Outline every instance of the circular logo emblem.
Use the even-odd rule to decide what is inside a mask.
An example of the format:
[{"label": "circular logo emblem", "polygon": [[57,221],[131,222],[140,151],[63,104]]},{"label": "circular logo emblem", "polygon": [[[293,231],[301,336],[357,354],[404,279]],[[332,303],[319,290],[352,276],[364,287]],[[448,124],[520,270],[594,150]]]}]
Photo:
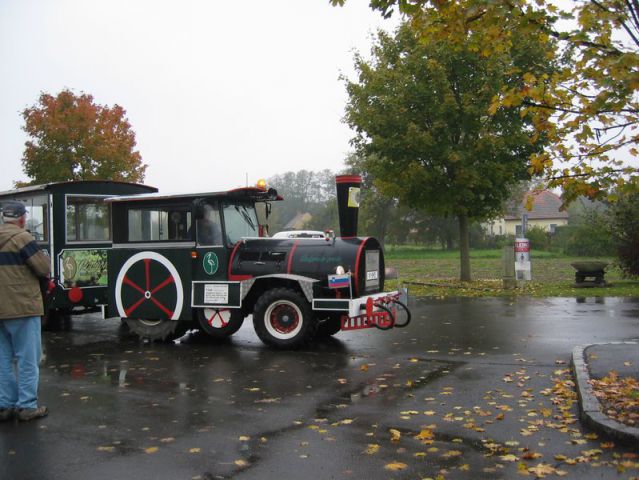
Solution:
[{"label": "circular logo emblem", "polygon": [[65,279],[73,279],[77,272],[77,264],[74,258],[69,256],[63,259],[63,275]]},{"label": "circular logo emblem", "polygon": [[207,252],[203,259],[203,267],[205,271],[208,275],[213,275],[217,272],[219,265],[218,256],[213,252]]}]

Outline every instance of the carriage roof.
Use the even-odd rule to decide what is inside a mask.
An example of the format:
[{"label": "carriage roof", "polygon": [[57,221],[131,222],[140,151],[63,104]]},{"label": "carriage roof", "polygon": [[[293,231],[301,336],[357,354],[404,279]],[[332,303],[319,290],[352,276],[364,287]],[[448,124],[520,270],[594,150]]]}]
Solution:
[{"label": "carriage roof", "polygon": [[107,198],[106,201],[116,203],[145,201],[172,200],[181,200],[188,199],[209,198],[213,197],[218,198],[236,199],[258,201],[278,201],[284,198],[277,194],[276,190],[271,188],[267,190],[257,187],[242,187],[226,191],[191,193],[148,193],[117,196]]},{"label": "carriage roof", "polygon": [[[52,193],[78,190],[87,187],[87,191],[82,193],[90,193],[88,189],[108,190],[108,187],[131,187],[133,189],[145,190],[148,192],[157,192],[157,188],[141,184],[128,182],[105,180],[78,180],[76,181],[52,182],[44,184],[35,185],[31,185],[14,189],[0,192],[0,197],[7,196],[12,196],[27,193],[42,192],[47,191]],[[114,194],[114,192],[104,191],[99,193]]]}]

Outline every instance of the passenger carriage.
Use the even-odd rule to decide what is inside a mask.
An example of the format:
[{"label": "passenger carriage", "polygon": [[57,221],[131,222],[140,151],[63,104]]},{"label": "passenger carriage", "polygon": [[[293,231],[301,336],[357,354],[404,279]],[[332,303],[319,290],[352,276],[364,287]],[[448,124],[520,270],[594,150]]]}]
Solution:
[{"label": "passenger carriage", "polygon": [[45,299],[46,313],[42,324],[52,326],[62,320],[68,320],[70,313],[91,312],[103,308],[107,302],[107,251],[111,246],[111,207],[103,199],[117,195],[156,192],[155,188],[143,185],[111,181],[71,181],[24,187],[0,193],[0,210],[3,201],[11,200],[24,203],[27,211],[26,229],[32,234],[42,249],[50,256],[53,288]]}]

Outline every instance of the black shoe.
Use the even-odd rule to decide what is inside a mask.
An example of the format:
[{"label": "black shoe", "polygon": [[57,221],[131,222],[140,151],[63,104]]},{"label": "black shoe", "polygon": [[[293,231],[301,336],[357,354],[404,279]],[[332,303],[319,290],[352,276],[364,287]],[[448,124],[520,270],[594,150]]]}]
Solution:
[{"label": "black shoe", "polygon": [[35,408],[27,408],[19,409],[17,413],[18,420],[23,421],[28,421],[39,418],[44,417],[48,415],[48,408],[44,406],[42,406]]},{"label": "black shoe", "polygon": [[1,408],[0,411],[0,422],[12,420],[14,418],[15,414],[15,409],[11,408]]}]

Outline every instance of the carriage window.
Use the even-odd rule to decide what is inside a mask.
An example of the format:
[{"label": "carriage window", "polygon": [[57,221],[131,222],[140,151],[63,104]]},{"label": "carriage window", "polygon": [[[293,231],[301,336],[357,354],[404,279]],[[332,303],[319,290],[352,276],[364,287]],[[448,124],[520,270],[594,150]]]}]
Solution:
[{"label": "carriage window", "polygon": [[104,203],[102,198],[94,197],[68,196],[66,200],[66,233],[67,241],[109,241],[111,237],[110,232],[110,206]]},{"label": "carriage window", "polygon": [[192,229],[191,228],[191,211],[184,209],[177,209],[174,207],[167,207],[163,208],[133,209],[128,210],[128,241],[132,242],[147,241],[154,241],[191,240]]},{"label": "carriage window", "polygon": [[27,213],[25,229],[28,230],[37,241],[42,242],[48,241],[48,222],[49,218],[48,213],[48,197],[44,195],[30,198],[15,198],[10,200],[24,203],[26,208]]},{"label": "carriage window", "polygon": [[243,237],[259,237],[257,216],[253,205],[248,206],[240,204],[225,204],[223,211],[226,230],[227,240],[229,244],[233,244]]},{"label": "carriage window", "polygon": [[203,208],[202,218],[196,221],[197,231],[197,242],[201,245],[223,245],[220,216],[216,205],[205,203],[202,208]]}]

